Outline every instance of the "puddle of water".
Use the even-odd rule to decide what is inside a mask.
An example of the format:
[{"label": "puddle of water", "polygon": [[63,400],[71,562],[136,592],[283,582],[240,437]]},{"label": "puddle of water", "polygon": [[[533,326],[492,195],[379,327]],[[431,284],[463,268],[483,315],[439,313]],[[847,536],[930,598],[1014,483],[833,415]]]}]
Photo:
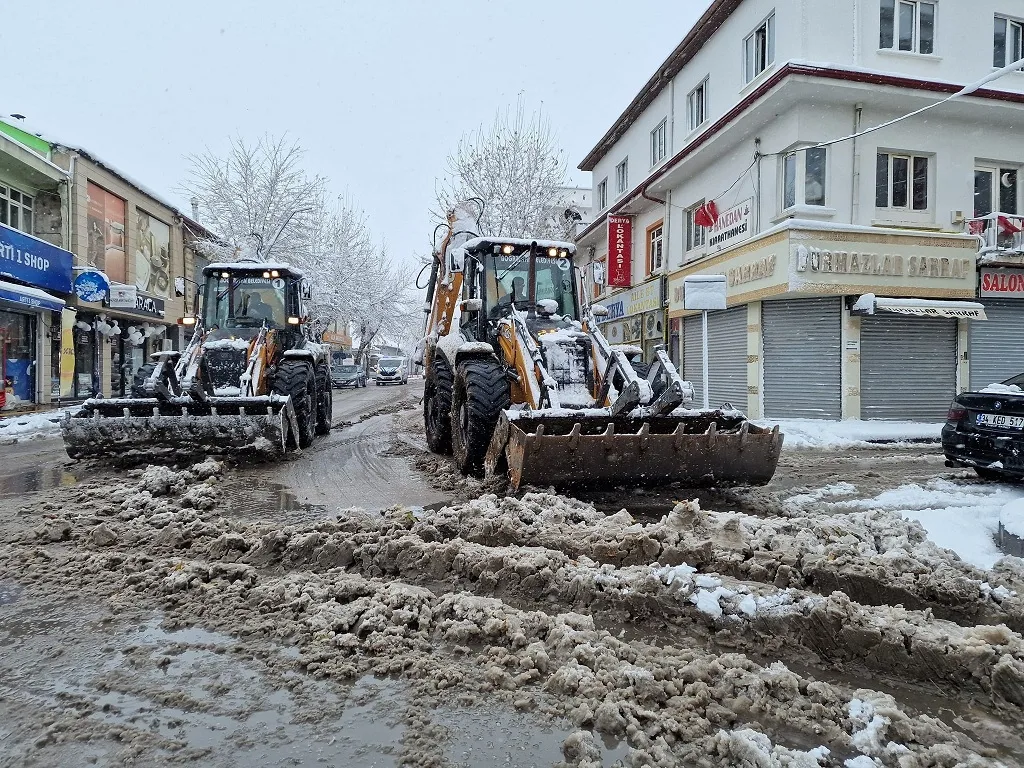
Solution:
[{"label": "puddle of water", "polygon": [[1024,557],[1024,538],[1008,532],[1000,521],[995,537],[995,543],[998,549],[1005,554],[1018,557]]},{"label": "puddle of water", "polygon": [[15,474],[0,476],[0,497],[13,496],[73,485],[77,482],[77,477],[60,466],[48,466],[21,469]]},{"label": "puddle of water", "polygon": [[243,481],[232,482],[223,486],[225,512],[241,516],[263,517],[286,513],[313,518],[322,518],[326,516],[326,506],[301,503],[287,485],[269,481],[254,480],[250,478]]}]

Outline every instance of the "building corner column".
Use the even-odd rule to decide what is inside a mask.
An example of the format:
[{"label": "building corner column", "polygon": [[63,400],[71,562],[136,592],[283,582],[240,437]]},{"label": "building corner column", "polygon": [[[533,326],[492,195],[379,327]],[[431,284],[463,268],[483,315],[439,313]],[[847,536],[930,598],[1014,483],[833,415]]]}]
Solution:
[{"label": "building corner column", "polygon": [[956,369],[957,395],[970,390],[970,364],[969,347],[970,329],[972,320],[960,318],[957,325],[957,365]]},{"label": "building corner column", "polygon": [[762,304],[759,300],[747,303],[747,390],[748,394],[747,411],[748,418],[759,419],[764,417],[763,396],[763,362]]},{"label": "building corner column", "polygon": [[860,349],[861,317],[852,315],[844,305],[841,309],[842,315],[841,338],[842,351],[841,382],[841,409],[842,419],[861,419],[861,354]]}]

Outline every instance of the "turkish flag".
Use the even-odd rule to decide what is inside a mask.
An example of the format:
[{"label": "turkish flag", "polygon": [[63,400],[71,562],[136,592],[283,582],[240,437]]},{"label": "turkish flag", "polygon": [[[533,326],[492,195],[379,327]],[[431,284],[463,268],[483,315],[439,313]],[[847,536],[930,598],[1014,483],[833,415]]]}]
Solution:
[{"label": "turkish flag", "polygon": [[998,218],[998,224],[1003,234],[1015,234],[1021,232],[1023,228],[1019,222],[1001,215]]},{"label": "turkish flag", "polygon": [[985,220],[969,220],[969,233],[973,235],[980,235],[984,232],[985,228]]},{"label": "turkish flag", "polygon": [[714,226],[718,219],[719,214],[714,200],[707,202],[698,208],[694,215],[694,223],[705,228],[710,228]]}]

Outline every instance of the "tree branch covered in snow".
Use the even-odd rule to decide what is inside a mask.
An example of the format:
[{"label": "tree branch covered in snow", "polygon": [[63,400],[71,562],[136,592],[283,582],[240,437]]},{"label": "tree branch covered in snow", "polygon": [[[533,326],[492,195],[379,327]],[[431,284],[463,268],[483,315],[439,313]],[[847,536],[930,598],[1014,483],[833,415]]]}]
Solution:
[{"label": "tree branch covered in snow", "polygon": [[302,269],[312,285],[313,300],[308,305],[311,327],[317,336],[335,323],[348,324],[364,348],[381,334],[393,339],[404,338],[417,319],[406,293],[413,280],[409,269],[396,266],[387,256],[385,245],[375,243],[364,214],[348,196],[329,201],[326,178],[307,175],[301,163],[303,152],[298,143],[289,143],[283,138],[265,137],[251,146],[242,139],[232,139],[229,156],[222,158],[210,153],[193,157],[185,192],[198,200],[205,227],[218,233],[222,241],[207,240],[198,245],[210,258],[232,260],[238,257],[290,263]]},{"label": "tree branch covered in snow", "polygon": [[500,237],[539,237],[564,238],[574,229],[574,223],[566,222],[561,214],[565,204],[563,187],[567,177],[567,162],[548,119],[541,110],[527,116],[521,99],[515,107],[499,111],[489,127],[480,126],[477,130],[463,136],[456,149],[447,159],[447,174],[437,188],[435,218],[446,222],[446,214],[462,201],[477,197],[485,202],[485,208],[480,221],[481,235]]}]

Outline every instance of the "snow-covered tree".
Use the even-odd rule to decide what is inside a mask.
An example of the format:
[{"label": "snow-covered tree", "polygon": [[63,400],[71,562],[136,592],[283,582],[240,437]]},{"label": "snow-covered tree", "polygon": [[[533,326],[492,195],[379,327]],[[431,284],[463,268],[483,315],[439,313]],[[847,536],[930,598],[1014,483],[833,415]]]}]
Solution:
[{"label": "snow-covered tree", "polygon": [[564,207],[563,190],[567,176],[567,162],[548,118],[539,110],[528,116],[521,99],[514,106],[498,112],[490,126],[483,126],[463,136],[454,152],[447,157],[447,174],[437,187],[435,216],[441,221],[446,221],[446,213],[462,201],[477,197],[485,203],[480,221],[481,235],[500,237],[565,237],[568,228],[560,223],[559,209]]},{"label": "snow-covered tree", "polygon": [[259,261],[284,261],[302,269],[312,286],[313,299],[308,307],[313,331],[318,335],[335,323],[348,324],[366,345],[378,334],[400,335],[413,315],[406,293],[412,284],[411,273],[391,263],[382,244],[375,243],[364,214],[348,196],[329,202],[326,178],[307,175],[302,166],[302,151],[298,143],[267,137],[252,145],[235,138],[227,158],[208,153],[190,158],[190,174],[183,191],[198,201],[204,227],[219,234],[221,240],[200,242],[197,246],[211,258],[233,259],[236,254]]}]

